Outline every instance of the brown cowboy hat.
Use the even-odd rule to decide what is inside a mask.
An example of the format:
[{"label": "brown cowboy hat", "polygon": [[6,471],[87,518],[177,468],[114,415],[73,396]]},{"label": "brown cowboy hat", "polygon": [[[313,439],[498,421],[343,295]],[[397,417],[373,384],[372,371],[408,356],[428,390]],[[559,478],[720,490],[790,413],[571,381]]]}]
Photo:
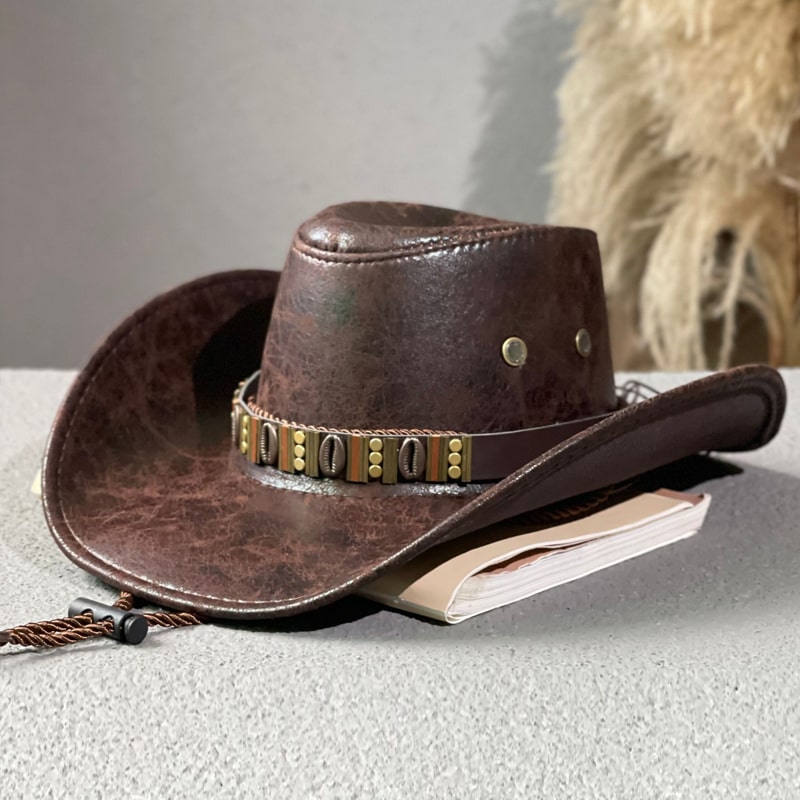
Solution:
[{"label": "brown cowboy hat", "polygon": [[510,223],[444,209],[393,203],[354,203],[331,207],[300,226],[282,273],[262,270],[224,272],[193,281],[157,297],[128,318],[109,336],[77,378],[55,421],[45,458],[42,487],[46,516],[56,541],[70,558],[105,581],[149,600],[222,618],[264,618],[300,612],[334,600],[428,547],[511,516],[609,485],[700,451],[756,449],[775,435],[785,408],[785,390],[778,372],[763,366],[736,367],[633,404],[615,388],[597,241],[589,230]]}]

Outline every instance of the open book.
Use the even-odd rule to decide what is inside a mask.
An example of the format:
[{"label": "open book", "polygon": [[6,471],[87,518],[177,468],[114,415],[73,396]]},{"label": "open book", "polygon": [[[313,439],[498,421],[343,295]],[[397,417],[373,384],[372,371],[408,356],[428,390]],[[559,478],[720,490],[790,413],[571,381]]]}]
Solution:
[{"label": "open book", "polygon": [[450,623],[456,623],[490,610],[525,598],[693,535],[702,525],[711,499],[709,495],[693,495],[662,490],[639,494],[596,511],[537,526],[504,523],[461,537],[428,550],[409,563],[390,571],[358,592],[366,597],[390,606]]}]

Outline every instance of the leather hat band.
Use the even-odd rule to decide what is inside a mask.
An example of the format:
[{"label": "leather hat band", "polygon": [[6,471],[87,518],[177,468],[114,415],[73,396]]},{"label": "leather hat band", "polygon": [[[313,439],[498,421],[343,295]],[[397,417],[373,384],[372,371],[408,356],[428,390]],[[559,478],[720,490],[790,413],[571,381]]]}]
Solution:
[{"label": "leather hat band", "polygon": [[278,418],[257,407],[252,400],[260,372],[256,372],[235,390],[232,408],[232,438],[234,447],[253,463],[277,468],[285,472],[364,483],[371,481],[393,484],[400,481],[453,482],[467,483],[502,479],[552,447],[608,416],[613,412],[551,425],[503,432],[471,434],[449,431],[383,429],[379,430],[350,430],[315,427]]}]

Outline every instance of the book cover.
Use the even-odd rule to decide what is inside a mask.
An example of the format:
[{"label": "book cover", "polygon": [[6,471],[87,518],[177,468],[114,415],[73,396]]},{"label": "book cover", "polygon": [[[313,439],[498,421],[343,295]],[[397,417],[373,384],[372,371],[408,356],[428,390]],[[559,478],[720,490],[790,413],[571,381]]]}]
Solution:
[{"label": "book cover", "polygon": [[565,520],[533,526],[518,522],[500,524],[434,547],[410,562],[385,574],[359,591],[363,596],[383,604],[452,624],[587,575],[691,536],[702,526],[711,499],[709,495],[697,495],[661,490],[639,494],[596,510],[579,511],[571,518],[563,511],[559,516]]}]

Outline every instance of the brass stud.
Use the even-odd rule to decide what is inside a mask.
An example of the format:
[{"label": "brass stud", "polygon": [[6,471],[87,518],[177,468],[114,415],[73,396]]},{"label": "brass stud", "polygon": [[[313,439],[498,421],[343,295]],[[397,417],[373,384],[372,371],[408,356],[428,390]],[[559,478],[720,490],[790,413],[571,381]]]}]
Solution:
[{"label": "brass stud", "polygon": [[523,365],[527,359],[528,351],[527,346],[521,338],[513,336],[506,339],[503,343],[501,350],[504,361],[509,365],[513,367],[519,367]]},{"label": "brass stud", "polygon": [[305,468],[305,459],[297,457],[294,461],[294,467],[296,471],[303,471]]},{"label": "brass stud", "polygon": [[382,453],[372,451],[369,455],[369,460],[372,465],[377,465],[382,463],[383,459]]},{"label": "brass stud", "polygon": [[461,466],[453,465],[448,468],[448,474],[451,479],[456,480],[461,478],[462,473]]},{"label": "brass stud", "polygon": [[305,446],[299,444],[294,446],[294,455],[299,458],[304,458],[306,454]]},{"label": "brass stud", "polygon": [[240,435],[240,452],[246,455],[249,450],[250,417],[246,414],[242,416]]},{"label": "brass stud", "polygon": [[462,458],[460,453],[450,453],[448,457],[449,464],[457,466],[461,464]]},{"label": "brass stud", "polygon": [[369,447],[370,451],[376,452],[380,452],[383,448],[383,439],[376,437],[372,437],[369,442]]},{"label": "brass stud", "polygon": [[590,355],[592,348],[592,344],[591,337],[587,329],[581,327],[576,334],[575,339],[575,346],[578,354],[585,358]]},{"label": "brass stud", "polygon": [[296,430],[293,435],[294,442],[297,444],[305,444],[305,435],[304,431]]},{"label": "brass stud", "polygon": [[368,470],[370,477],[375,478],[380,478],[382,475],[382,467],[377,464],[371,464]]},{"label": "brass stud", "polygon": [[454,439],[456,438],[450,440],[449,444],[449,448],[450,452],[454,453],[458,453],[462,450],[463,446],[461,439]]}]

